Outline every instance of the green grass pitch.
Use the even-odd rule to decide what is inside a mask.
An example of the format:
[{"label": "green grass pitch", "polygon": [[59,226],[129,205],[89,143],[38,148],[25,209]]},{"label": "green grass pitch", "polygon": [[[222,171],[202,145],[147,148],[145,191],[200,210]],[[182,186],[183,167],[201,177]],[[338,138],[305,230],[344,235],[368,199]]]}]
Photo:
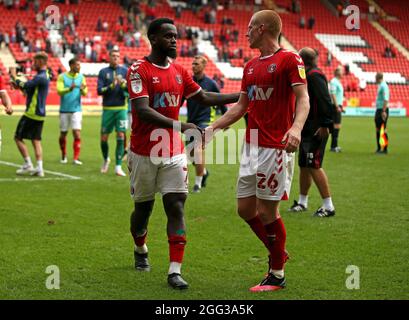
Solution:
[{"label": "green grass pitch", "polygon": [[[15,168],[0,163],[0,299],[278,299],[409,299],[408,246],[409,206],[406,198],[409,190],[409,119],[393,118],[389,120],[390,152],[388,156],[376,156],[373,118],[344,118],[339,140],[344,152],[337,154],[327,152],[324,164],[329,179],[337,214],[334,218],[318,219],[311,216],[321,203],[315,185],[310,194],[309,212],[299,214],[286,213],[293,200],[298,197],[298,166],[295,171],[290,200],[282,203],[281,210],[287,230],[287,248],[292,257],[286,266],[287,288],[278,292],[252,294],[247,289],[261,280],[267,269],[267,252],[248,227],[236,214],[235,188],[238,165],[209,165],[211,175],[206,189],[201,194],[189,194],[186,206],[186,215],[188,242],[182,271],[190,286],[189,291],[177,292],[167,287],[168,250],[166,232],[166,220],[159,195],[150,222],[148,241],[152,271],[148,273],[138,273],[133,269],[132,241],[129,231],[129,218],[133,205],[129,195],[128,178],[115,177],[112,164],[108,175],[100,175],[101,156],[99,148],[99,117],[85,117],[83,123],[81,166],[59,164],[58,129],[58,117],[47,117],[43,133],[44,165],[46,170],[81,177],[81,179],[44,180],[16,181]],[[18,164],[22,162],[12,138],[19,117],[1,116],[3,142],[0,161]],[[48,275],[45,268],[50,265],[59,266],[61,282],[59,290],[48,290],[45,285]],[[345,283],[350,274],[345,271],[349,265],[358,266],[359,272],[359,290],[348,290]],[[72,160],[72,136],[68,141],[69,160]],[[114,138],[110,138],[110,155],[114,158]],[[193,167],[189,166],[191,187],[194,179]],[[242,120],[234,128],[244,127]],[[46,174],[46,178],[59,178],[54,175]]]}]

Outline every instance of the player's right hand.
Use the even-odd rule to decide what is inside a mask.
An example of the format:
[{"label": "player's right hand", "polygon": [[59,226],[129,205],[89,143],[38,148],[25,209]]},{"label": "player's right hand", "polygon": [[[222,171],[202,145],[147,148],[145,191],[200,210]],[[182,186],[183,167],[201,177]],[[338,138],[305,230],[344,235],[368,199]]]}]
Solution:
[{"label": "player's right hand", "polygon": [[291,153],[296,151],[300,143],[301,139],[301,131],[300,129],[293,126],[286,132],[281,142],[283,144],[285,144],[285,150],[287,153]]},{"label": "player's right hand", "polygon": [[6,114],[11,115],[12,115],[13,111],[12,107],[10,105],[10,107],[5,109]]},{"label": "player's right hand", "polygon": [[207,126],[209,127],[206,127],[203,133],[202,137],[203,141],[202,145],[203,149],[208,145],[213,138],[214,134],[215,136],[215,131],[213,127],[211,126]]}]

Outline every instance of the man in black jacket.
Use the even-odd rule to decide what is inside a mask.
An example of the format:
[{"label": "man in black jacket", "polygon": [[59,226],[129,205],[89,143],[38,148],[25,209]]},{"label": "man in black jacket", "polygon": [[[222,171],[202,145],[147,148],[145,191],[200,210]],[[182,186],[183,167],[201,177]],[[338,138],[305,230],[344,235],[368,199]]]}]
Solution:
[{"label": "man in black jacket", "polygon": [[298,202],[295,200],[293,206],[288,210],[292,212],[301,212],[307,210],[308,202],[308,192],[313,181],[317,186],[324,203],[314,214],[314,216],[321,217],[330,217],[335,215],[335,209],[332,202],[328,180],[325,172],[322,167],[324,153],[329,133],[333,126],[332,115],[333,106],[330,98],[327,79],[321,70],[317,66],[317,62],[318,54],[313,48],[304,47],[299,53],[304,62],[307,75],[308,92],[310,99],[310,109],[308,117],[301,134],[301,140],[299,152],[300,182],[300,193]]}]

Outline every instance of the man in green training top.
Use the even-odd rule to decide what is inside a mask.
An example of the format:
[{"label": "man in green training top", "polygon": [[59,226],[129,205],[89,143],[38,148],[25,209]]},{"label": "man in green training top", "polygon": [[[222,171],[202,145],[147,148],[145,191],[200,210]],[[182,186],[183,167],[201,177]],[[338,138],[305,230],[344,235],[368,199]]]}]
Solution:
[{"label": "man in green training top", "polygon": [[342,74],[342,70],[339,66],[334,72],[334,78],[330,82],[330,95],[333,103],[335,107],[334,114],[333,118],[334,126],[332,133],[331,147],[330,151],[339,153],[341,149],[338,145],[338,140],[339,132],[341,128],[341,122],[343,109],[344,91],[343,86],[341,82]]},{"label": "man in green training top", "polygon": [[80,73],[80,62],[78,58],[72,58],[69,62],[70,71],[60,74],[57,81],[57,93],[61,96],[60,111],[60,132],[59,143],[62,157],[60,162],[64,164],[67,163],[66,142],[69,127],[72,128],[74,140],[73,145],[73,149],[74,153],[73,158],[73,163],[77,165],[82,165],[82,163],[79,159],[81,140],[80,134],[82,127],[82,115],[81,96],[85,96],[88,91],[84,75]]},{"label": "man in green training top", "polygon": [[128,103],[126,94],[127,90],[126,75],[128,70],[124,67],[119,65],[120,59],[120,53],[116,48],[110,51],[110,62],[109,66],[100,70],[98,77],[98,82],[97,87],[98,95],[103,95],[103,108],[101,134],[101,149],[104,161],[100,171],[105,174],[108,170],[110,162],[108,148],[108,141],[109,135],[115,127],[117,134],[116,159],[115,174],[119,176],[126,176],[121,166],[124,153],[125,136],[127,128],[127,115]]}]

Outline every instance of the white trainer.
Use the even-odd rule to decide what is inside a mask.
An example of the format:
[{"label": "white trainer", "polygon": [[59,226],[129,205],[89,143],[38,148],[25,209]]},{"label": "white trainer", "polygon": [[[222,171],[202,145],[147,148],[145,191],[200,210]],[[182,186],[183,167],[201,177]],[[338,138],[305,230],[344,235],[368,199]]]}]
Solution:
[{"label": "white trainer", "polygon": [[82,165],[83,164],[82,161],[78,160],[79,159],[74,159],[73,162],[74,165]]},{"label": "white trainer", "polygon": [[60,162],[62,164],[67,164],[68,160],[67,161],[67,157],[65,157],[61,159]]},{"label": "white trainer", "polygon": [[30,173],[31,177],[32,176],[44,177],[44,170],[41,170],[37,167],[33,169]]},{"label": "white trainer", "polygon": [[105,159],[101,168],[101,173],[107,173],[109,168],[110,158],[106,158],[108,159],[106,161]]},{"label": "white trainer", "polygon": [[126,176],[126,174],[122,169],[120,166],[116,166],[115,170],[115,174],[118,176]]},{"label": "white trainer", "polygon": [[29,174],[33,171],[34,168],[33,168],[32,164],[23,164],[20,169],[19,168],[16,172],[16,174],[20,175]]}]

